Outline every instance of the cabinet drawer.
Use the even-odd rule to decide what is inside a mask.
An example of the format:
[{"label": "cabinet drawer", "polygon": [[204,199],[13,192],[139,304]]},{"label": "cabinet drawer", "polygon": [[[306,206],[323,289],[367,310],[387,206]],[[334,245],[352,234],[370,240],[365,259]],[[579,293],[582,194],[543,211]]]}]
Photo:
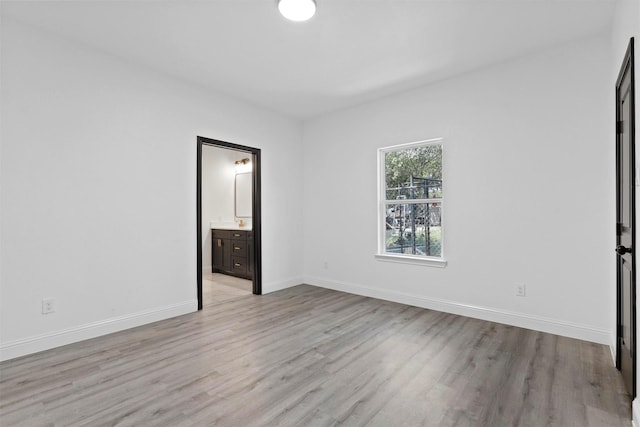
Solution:
[{"label": "cabinet drawer", "polygon": [[232,257],[232,270],[239,273],[246,274],[247,272],[247,258],[245,257]]},{"label": "cabinet drawer", "polygon": [[231,235],[231,238],[235,240],[239,240],[246,241],[247,236],[247,232],[245,231],[237,231],[233,230],[235,231],[230,231]]},{"label": "cabinet drawer", "polygon": [[247,245],[245,241],[238,240],[234,240],[230,243],[232,243],[231,250],[233,255],[237,257],[247,257]]},{"label": "cabinet drawer", "polygon": [[212,237],[218,239],[230,239],[232,236],[232,231],[230,230],[225,230],[213,229],[211,230],[212,234]]}]

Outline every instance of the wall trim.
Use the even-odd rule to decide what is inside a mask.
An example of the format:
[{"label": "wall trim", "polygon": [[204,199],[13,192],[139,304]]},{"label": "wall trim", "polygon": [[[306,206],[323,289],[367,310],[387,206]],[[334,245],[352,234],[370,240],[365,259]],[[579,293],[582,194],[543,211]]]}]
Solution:
[{"label": "wall trim", "polygon": [[81,341],[155,322],[190,313],[197,311],[197,300],[194,299],[161,307],[99,321],[17,340],[0,344],[0,361],[3,361]]},{"label": "wall trim", "polygon": [[306,276],[303,283],[311,285],[359,295],[391,301],[414,306],[480,319],[524,328],[611,346],[611,331],[588,325],[520,313],[486,307],[472,305],[436,298],[428,297],[349,283]]},{"label": "wall trim", "polygon": [[262,289],[262,295],[269,293],[289,288],[304,283],[302,277],[296,277],[288,279],[282,281],[274,282],[263,282]]},{"label": "wall trim", "polygon": [[632,426],[635,427],[640,427],[640,405],[639,398],[635,398],[632,402]]}]

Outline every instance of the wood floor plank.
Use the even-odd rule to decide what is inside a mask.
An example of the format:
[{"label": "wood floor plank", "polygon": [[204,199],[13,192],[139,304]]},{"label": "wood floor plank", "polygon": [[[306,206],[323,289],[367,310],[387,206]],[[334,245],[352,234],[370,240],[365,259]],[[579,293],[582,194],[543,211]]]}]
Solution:
[{"label": "wood floor plank", "polygon": [[243,283],[224,282],[216,298],[215,277],[205,280],[207,301],[203,311],[0,363],[0,426],[335,426],[630,426],[630,400],[605,346],[509,326],[303,285],[262,296],[250,295],[242,290]]}]

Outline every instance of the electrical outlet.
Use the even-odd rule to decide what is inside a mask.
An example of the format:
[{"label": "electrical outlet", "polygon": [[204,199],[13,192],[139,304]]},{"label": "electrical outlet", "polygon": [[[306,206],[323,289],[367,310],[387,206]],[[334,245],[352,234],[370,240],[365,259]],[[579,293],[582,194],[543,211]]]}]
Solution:
[{"label": "electrical outlet", "polygon": [[516,296],[523,297],[527,296],[526,295],[526,286],[523,284],[516,284],[515,287],[515,292]]},{"label": "electrical outlet", "polygon": [[42,301],[42,314],[47,314],[54,313],[55,311],[55,300],[52,298],[44,298]]}]

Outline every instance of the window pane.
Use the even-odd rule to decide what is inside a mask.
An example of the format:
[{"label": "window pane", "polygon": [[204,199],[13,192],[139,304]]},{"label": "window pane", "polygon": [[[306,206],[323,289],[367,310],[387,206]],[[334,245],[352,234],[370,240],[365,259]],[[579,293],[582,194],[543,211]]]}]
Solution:
[{"label": "window pane", "polygon": [[442,144],[429,145],[390,152],[385,153],[385,194],[386,200],[393,200],[442,198]]},{"label": "window pane", "polygon": [[407,254],[440,257],[441,253],[442,232],[441,221],[441,202],[432,203],[388,203],[385,207],[386,216],[385,233],[385,252],[395,254]]}]

